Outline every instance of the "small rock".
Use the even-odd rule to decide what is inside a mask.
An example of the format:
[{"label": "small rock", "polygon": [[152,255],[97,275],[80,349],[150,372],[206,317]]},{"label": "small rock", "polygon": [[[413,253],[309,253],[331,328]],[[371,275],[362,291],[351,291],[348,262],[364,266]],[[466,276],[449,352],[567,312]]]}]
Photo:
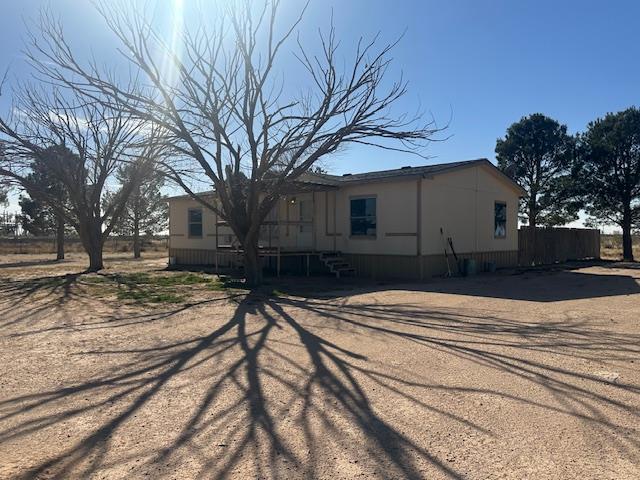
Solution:
[{"label": "small rock", "polygon": [[616,372],[604,371],[596,371],[598,372],[593,372],[593,375],[600,378],[602,380],[606,382],[613,383],[617,382],[620,376],[620,374]]}]

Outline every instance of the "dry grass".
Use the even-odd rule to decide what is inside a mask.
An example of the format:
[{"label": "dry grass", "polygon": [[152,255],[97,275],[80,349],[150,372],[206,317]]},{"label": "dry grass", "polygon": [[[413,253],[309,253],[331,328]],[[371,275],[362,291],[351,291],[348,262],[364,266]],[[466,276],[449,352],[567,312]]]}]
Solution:
[{"label": "dry grass", "polygon": [[[27,254],[55,254],[56,250],[56,246],[55,239],[51,238],[11,237],[4,237],[0,239],[0,255]],[[125,238],[111,237],[106,240],[104,250],[106,253],[129,252],[133,251],[133,243],[131,239]],[[150,252],[167,252],[167,239],[152,239],[150,240],[144,240],[143,251]],[[69,238],[65,240],[65,251],[71,253],[82,253],[84,250],[78,238]]]},{"label": "dry grass", "polygon": [[[618,234],[613,234],[607,235],[603,234],[601,237],[601,258],[609,260],[622,260],[622,236]],[[633,248],[634,258],[640,259],[640,235],[635,235],[633,238]]]}]

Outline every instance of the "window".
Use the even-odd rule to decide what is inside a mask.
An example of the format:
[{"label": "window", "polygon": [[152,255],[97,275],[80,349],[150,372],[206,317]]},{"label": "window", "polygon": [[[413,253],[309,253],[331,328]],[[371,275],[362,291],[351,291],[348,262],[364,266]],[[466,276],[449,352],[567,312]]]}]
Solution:
[{"label": "window", "polygon": [[376,236],[376,200],[375,196],[370,198],[355,198],[351,199],[350,221],[351,221],[351,236]]},{"label": "window", "polygon": [[506,203],[499,202],[495,202],[494,211],[494,234],[495,238],[506,238],[507,207]]},{"label": "window", "polygon": [[203,233],[202,216],[202,208],[193,208],[188,210],[188,237],[202,237]]}]

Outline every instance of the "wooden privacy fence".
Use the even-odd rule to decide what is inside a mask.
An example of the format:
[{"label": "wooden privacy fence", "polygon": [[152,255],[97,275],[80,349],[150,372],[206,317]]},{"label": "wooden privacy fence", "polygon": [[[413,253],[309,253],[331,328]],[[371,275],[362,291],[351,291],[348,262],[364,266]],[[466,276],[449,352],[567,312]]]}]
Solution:
[{"label": "wooden privacy fence", "polygon": [[595,259],[600,258],[600,231],[596,229],[562,228],[541,228],[521,227],[518,232],[519,265],[524,266],[535,264],[547,264],[560,263],[572,260],[589,259]]}]

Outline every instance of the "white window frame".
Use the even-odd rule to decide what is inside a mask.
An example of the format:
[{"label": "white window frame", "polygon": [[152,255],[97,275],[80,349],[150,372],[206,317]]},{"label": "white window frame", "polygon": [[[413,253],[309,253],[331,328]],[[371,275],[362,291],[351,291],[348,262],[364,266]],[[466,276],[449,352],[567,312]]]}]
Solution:
[{"label": "white window frame", "polygon": [[[203,209],[200,207],[194,207],[192,208],[188,208],[187,213],[187,228],[188,238],[203,238],[204,234]],[[200,216],[200,222],[193,222],[191,218],[191,212],[199,210]],[[191,229],[192,225],[197,225],[198,223],[200,226],[200,235],[192,235]]]},{"label": "white window frame", "polygon": [[[494,203],[494,221],[493,230],[495,239],[507,239],[508,212],[507,201],[495,200]],[[504,235],[497,235],[497,224],[496,207],[500,205],[504,206]]]},{"label": "white window frame", "polygon": [[[377,200],[377,195],[365,195],[349,196],[349,228],[350,238],[357,239],[373,239],[377,238],[378,226],[377,211],[378,213]],[[368,199],[374,200],[375,204],[375,215],[373,215],[374,220],[376,228],[374,234],[353,234],[353,227],[352,223],[354,218],[359,219],[364,218],[364,219],[372,217],[371,215],[359,216],[352,216],[352,202],[355,200],[370,200]]]}]

